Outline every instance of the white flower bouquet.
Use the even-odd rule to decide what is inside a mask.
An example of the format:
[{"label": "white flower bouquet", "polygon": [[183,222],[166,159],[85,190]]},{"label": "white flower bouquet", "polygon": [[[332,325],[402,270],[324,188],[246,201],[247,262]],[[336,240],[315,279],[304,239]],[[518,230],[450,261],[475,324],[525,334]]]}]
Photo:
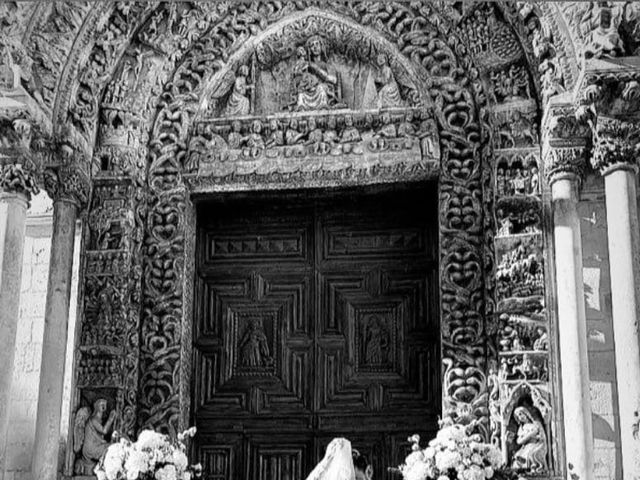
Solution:
[{"label": "white flower bouquet", "polygon": [[492,445],[484,443],[478,435],[470,435],[464,425],[451,424],[442,426],[435,439],[430,441],[427,448],[422,449],[419,444],[420,438],[417,434],[408,439],[412,444],[412,453],[407,456],[404,464],[393,470],[402,475],[405,480],[483,480],[501,477],[506,478],[502,474],[503,461],[501,453],[497,448]]},{"label": "white flower bouquet", "polygon": [[186,453],[185,441],[195,435],[197,429],[193,427],[178,435],[176,441],[172,441],[168,436],[151,430],[143,430],[139,435],[137,441],[132,442],[124,438],[110,445],[94,470],[98,480],[193,480],[201,477],[202,469],[200,465],[190,466]]}]

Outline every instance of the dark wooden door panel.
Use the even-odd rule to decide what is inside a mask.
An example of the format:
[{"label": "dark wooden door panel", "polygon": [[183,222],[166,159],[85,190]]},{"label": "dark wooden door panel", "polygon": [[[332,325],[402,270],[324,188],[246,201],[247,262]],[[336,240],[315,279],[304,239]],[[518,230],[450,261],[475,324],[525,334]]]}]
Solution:
[{"label": "dark wooden door panel", "polygon": [[210,479],[300,480],[322,457],[327,444],[334,437],[343,436],[373,460],[376,478],[387,478],[386,467],[400,462],[408,445],[405,438],[417,428],[434,431],[440,402],[437,249],[435,223],[427,210],[413,215],[408,207],[418,197],[428,204],[428,196],[412,193],[397,197],[354,198],[352,202],[319,200],[303,202],[241,202],[221,208],[213,204],[200,206],[197,255],[196,302],[194,309],[194,366],[193,409],[199,432],[197,451]]}]

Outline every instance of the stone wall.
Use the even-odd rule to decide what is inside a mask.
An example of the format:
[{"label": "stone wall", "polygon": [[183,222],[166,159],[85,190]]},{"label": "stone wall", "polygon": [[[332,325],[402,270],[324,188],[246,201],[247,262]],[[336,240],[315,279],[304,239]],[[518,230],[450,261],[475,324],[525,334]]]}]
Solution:
[{"label": "stone wall", "polygon": [[615,364],[609,263],[604,186],[602,176],[589,175],[584,183],[578,210],[581,219],[583,254],[583,270],[588,336],[589,362],[595,457],[595,474],[597,479],[622,479],[621,458]]},{"label": "stone wall", "polygon": [[[44,318],[52,229],[52,210],[51,203],[46,194],[42,193],[33,199],[28,213],[26,237],[24,251],[20,307],[20,316],[17,333],[10,411],[9,437],[6,442],[7,463],[4,480],[30,480],[31,460],[35,429],[44,323]],[[63,436],[68,432],[68,417],[71,388],[71,366],[74,336],[77,295],[77,279],[80,239],[80,228],[76,235],[73,285],[72,289],[67,357],[64,382],[65,390],[63,409],[62,428]]]}]

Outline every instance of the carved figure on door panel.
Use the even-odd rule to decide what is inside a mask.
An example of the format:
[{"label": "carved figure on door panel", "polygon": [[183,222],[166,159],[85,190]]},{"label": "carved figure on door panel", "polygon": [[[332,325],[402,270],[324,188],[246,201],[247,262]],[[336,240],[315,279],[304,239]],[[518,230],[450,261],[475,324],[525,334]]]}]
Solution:
[{"label": "carved figure on door panel", "polygon": [[366,365],[374,366],[385,365],[388,361],[388,351],[390,344],[389,334],[380,317],[375,315],[369,318],[364,334],[365,360]]},{"label": "carved figure on door panel", "polygon": [[242,366],[249,367],[260,367],[272,365],[273,360],[270,354],[268,343],[262,324],[258,319],[252,319],[247,327],[240,343],[240,362]]}]

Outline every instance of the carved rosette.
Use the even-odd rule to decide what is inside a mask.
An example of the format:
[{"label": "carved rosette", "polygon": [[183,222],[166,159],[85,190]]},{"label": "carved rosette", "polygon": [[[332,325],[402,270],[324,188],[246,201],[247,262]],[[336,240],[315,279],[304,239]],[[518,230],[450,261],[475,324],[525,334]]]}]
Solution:
[{"label": "carved rosette", "polygon": [[594,131],[594,143],[593,154],[591,158],[591,164],[594,169],[605,175],[613,170],[624,168],[637,172],[638,166],[638,156],[640,152],[640,123],[599,116]]},{"label": "carved rosette", "polygon": [[15,164],[8,164],[0,166],[0,190],[5,193],[17,193],[26,196],[29,201],[32,195],[36,195],[39,191],[35,175],[31,169],[26,168],[21,164],[17,163]]},{"label": "carved rosette", "polygon": [[72,164],[63,166],[45,168],[43,175],[43,181],[45,189],[54,202],[61,201],[71,202],[77,205],[80,210],[87,206],[91,187],[90,179],[86,167],[79,165]]}]

